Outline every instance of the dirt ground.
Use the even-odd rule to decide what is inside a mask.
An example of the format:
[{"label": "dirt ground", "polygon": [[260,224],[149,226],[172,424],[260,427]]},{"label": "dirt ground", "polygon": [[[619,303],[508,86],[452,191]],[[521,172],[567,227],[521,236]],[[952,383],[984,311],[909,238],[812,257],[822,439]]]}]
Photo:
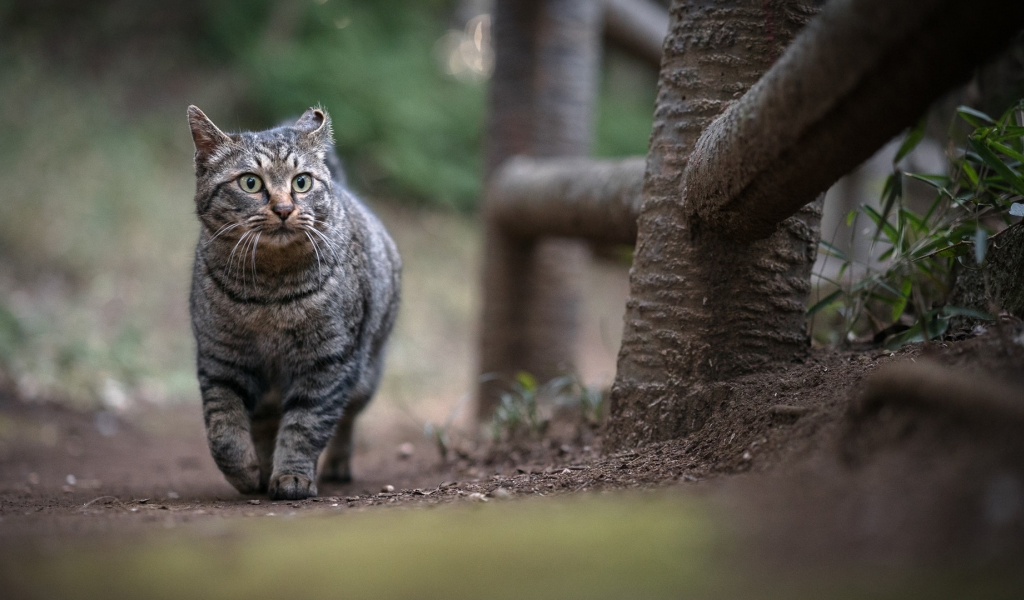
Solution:
[{"label": "dirt ground", "polygon": [[756,540],[768,561],[833,561],[838,558],[916,564],[922,561],[1020,565],[1024,549],[1024,323],[1009,318],[984,333],[890,352],[879,349],[816,350],[806,362],[733,382],[706,426],[688,438],[626,450],[601,449],[599,434],[566,417],[546,438],[498,448],[465,438],[444,462],[429,440],[402,429],[356,453],[353,484],[322,487],[318,498],[297,502],[271,502],[265,497],[241,497],[221,478],[207,450],[198,406],[141,409],[127,416],[77,412],[55,404],[22,402],[8,393],[0,399],[0,544],[0,556],[15,549],[61,545],[70,537],[134,536],[202,521],[347,513],[401,506],[486,502],[531,496],[580,495],[628,489],[659,489],[707,498],[731,511],[737,532]]}]

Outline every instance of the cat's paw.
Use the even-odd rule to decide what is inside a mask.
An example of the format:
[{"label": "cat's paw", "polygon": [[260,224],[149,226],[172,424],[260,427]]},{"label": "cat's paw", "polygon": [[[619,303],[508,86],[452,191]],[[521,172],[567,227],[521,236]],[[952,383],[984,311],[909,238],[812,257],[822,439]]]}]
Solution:
[{"label": "cat's paw", "polygon": [[271,500],[299,500],[317,496],[317,488],[313,480],[303,475],[299,474],[284,473],[282,474],[276,474],[271,477],[269,484],[268,494]]},{"label": "cat's paw", "polygon": [[225,477],[230,484],[242,494],[255,494],[261,491],[260,473],[258,466],[253,465],[240,471],[230,472],[224,472]]}]

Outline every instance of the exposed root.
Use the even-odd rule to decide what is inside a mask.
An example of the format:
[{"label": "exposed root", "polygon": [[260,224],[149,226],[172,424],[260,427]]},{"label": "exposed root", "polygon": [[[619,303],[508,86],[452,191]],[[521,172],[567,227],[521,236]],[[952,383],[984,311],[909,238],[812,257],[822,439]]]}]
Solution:
[{"label": "exposed root", "polygon": [[975,372],[952,368],[930,361],[920,360],[916,362],[905,362],[881,369],[867,379],[862,392],[851,404],[851,418],[860,419],[873,414],[884,405],[903,405],[952,413],[974,420],[1011,422],[1024,424],[1024,389],[1013,387],[991,377]]}]

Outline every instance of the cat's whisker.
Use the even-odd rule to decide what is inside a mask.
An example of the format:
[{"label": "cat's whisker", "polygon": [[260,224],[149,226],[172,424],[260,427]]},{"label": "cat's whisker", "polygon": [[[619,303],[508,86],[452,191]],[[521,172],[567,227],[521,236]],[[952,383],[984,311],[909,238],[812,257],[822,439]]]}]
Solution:
[{"label": "cat's whisker", "polygon": [[220,228],[205,244],[205,246],[209,246],[214,241],[223,234],[236,228],[241,225],[238,223],[228,223]]},{"label": "cat's whisker", "polygon": [[228,260],[229,278],[233,277],[233,268],[232,268],[234,260],[235,252],[240,244],[253,232],[247,230],[239,239],[236,243],[231,252]]},{"label": "cat's whisker", "polygon": [[262,232],[257,232],[254,241],[252,245],[252,260],[251,260],[253,275],[253,287],[254,292],[258,284],[257,275],[257,261],[256,263],[258,245],[260,236]]},{"label": "cat's whisker", "polygon": [[333,258],[336,263],[338,258],[335,246],[324,234],[314,228],[308,228],[307,231],[310,231],[317,235],[321,240],[323,240],[327,247],[331,252]]},{"label": "cat's whisker", "polygon": [[323,280],[322,268],[320,254],[314,241],[307,231],[303,231],[304,234],[310,242],[316,256],[318,268],[318,281],[322,286]]}]

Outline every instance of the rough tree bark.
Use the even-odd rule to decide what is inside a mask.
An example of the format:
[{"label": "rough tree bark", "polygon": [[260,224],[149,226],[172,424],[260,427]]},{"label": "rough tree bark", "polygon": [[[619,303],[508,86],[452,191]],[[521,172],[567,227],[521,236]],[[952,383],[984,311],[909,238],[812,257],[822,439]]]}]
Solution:
[{"label": "rough tree bark", "polygon": [[[679,436],[700,427],[710,410],[730,393],[724,380],[802,356],[807,350],[804,311],[817,238],[817,205],[808,201],[914,120],[938,94],[966,78],[974,65],[1001,48],[1024,23],[1024,3],[1007,0],[921,0],[911,3],[882,0],[835,0],[761,81],[709,126],[732,90],[738,96],[758,79],[759,57],[771,56],[780,41],[790,38],[812,10],[808,4],[782,0],[776,2],[694,0],[675,3],[661,71],[655,127],[651,143],[625,329],[611,405],[610,442],[621,445]],[[965,29],[986,31],[970,44],[954,44]]]},{"label": "rough tree bark", "polygon": [[812,3],[782,0],[677,0],[670,11],[671,27],[664,48],[656,109],[643,192],[644,202],[638,224],[638,241],[630,276],[631,292],[626,308],[625,327],[611,399],[607,434],[610,444],[622,446],[675,437],[701,427],[714,404],[724,401],[729,391],[721,380],[802,356],[807,352],[805,306],[810,287],[809,276],[816,252],[820,206],[811,204],[783,223],[768,239],[737,244],[715,233],[691,229],[680,195],[689,155],[703,129],[758,80],[815,12]]},{"label": "rough tree bark", "polygon": [[[490,93],[491,121],[488,128],[487,177],[506,159],[518,153],[542,157],[585,155],[589,149],[592,105],[598,72],[601,4],[588,0],[499,0],[496,4],[494,30],[497,60]],[[480,335],[481,381],[478,388],[477,416],[489,418],[507,381],[518,371],[526,370],[542,381],[573,368],[581,276],[589,253],[582,242],[567,239],[518,236],[505,231],[494,217],[493,202],[485,200],[484,301]]]}]

